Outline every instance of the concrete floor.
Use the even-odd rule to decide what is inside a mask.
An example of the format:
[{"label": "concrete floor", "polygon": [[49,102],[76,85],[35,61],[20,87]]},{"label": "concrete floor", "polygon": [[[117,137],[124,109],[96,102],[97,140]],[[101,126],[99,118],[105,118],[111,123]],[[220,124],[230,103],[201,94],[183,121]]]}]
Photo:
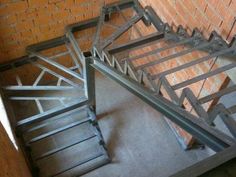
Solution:
[{"label": "concrete floor", "polygon": [[174,134],[169,127],[163,118],[163,115],[153,109],[137,97],[133,95],[125,89],[120,86],[117,83],[97,74],[96,81],[97,112],[99,119],[99,123],[106,142],[108,147],[108,150],[112,158],[112,163],[95,170],[83,176],[86,177],[127,177],[131,176],[140,177],[163,177],[168,176],[201,160],[214,153],[210,149],[183,151],[177,141]]},{"label": "concrete floor", "polygon": [[[184,151],[179,144],[174,134],[164,119],[163,115],[153,109],[148,105],[125,89],[116,83],[97,73],[96,78],[97,115],[99,120],[99,124],[108,148],[109,153],[112,158],[112,162],[83,176],[86,177],[128,177],[132,176],[137,177],[166,177],[197,162],[215,153],[208,148],[204,149],[196,149],[188,151]],[[85,157],[94,153],[95,144],[91,143],[86,145],[77,146],[59,153],[49,159],[47,162],[43,160],[38,162],[38,166],[40,166],[43,177],[47,174],[51,174],[51,172],[57,171],[57,168],[62,169],[69,167]],[[84,128],[80,126],[69,131],[54,136],[41,142],[32,145],[33,155],[40,154],[43,150],[47,151],[82,138],[82,135],[89,135],[88,129],[84,124]],[[82,115],[74,115],[66,116],[65,123],[70,123],[70,121],[77,120]],[[78,168],[60,176],[66,177],[76,175]],[[41,131],[47,131],[53,127],[60,126],[63,122],[57,124],[53,124],[48,127],[44,127]],[[27,107],[28,112],[33,110],[29,107]],[[22,109],[24,114],[27,109]],[[21,105],[25,107],[26,104]]]}]

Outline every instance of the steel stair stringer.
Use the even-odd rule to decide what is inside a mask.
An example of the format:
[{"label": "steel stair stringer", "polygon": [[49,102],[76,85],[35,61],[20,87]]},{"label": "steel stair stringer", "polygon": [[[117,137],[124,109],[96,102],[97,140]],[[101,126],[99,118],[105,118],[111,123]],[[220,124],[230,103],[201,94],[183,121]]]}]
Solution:
[{"label": "steel stair stringer", "polygon": [[[32,169],[36,169],[36,175],[40,174],[35,165],[32,148],[32,144],[50,136],[56,134],[63,132],[63,128],[69,129],[75,126],[80,125],[81,121],[71,122],[66,122],[66,126],[60,126],[36,137],[31,138],[29,141],[25,139],[25,134],[41,128],[47,125],[50,121],[57,120],[58,117],[68,114],[80,108],[87,111],[86,117],[89,119],[87,123],[92,126],[93,132],[98,139],[96,143],[101,149],[101,153],[105,158],[105,162],[100,165],[106,164],[110,161],[101,131],[96,120],[95,79],[94,68],[109,77],[136,95],[156,110],[162,113],[169,120],[177,125],[197,139],[211,148],[215,151],[221,151],[236,144],[235,139],[217,129],[213,125],[214,119],[219,115],[234,137],[235,135],[235,122],[233,115],[235,112],[235,105],[227,108],[223,105],[219,104],[210,110],[205,110],[203,104],[207,103],[215,99],[236,91],[235,85],[231,87],[224,88],[218,92],[199,98],[190,90],[190,85],[197,82],[236,67],[235,63],[231,63],[174,85],[168,80],[167,75],[187,68],[220,56],[236,57],[236,43],[234,38],[230,44],[226,43],[216,32],[212,32],[209,39],[205,38],[198,29],[194,29],[190,36],[181,25],[175,30],[167,23],[163,23],[150,6],[143,9],[137,0],[129,0],[115,3],[105,6],[101,11],[100,17],[98,17],[66,27],[66,34],[61,37],[34,45],[28,47],[27,50],[29,56],[0,66],[0,71],[3,72],[13,68],[18,68],[30,64],[38,66],[45,71],[53,70],[52,74],[58,78],[56,85],[48,87],[44,87],[44,91],[56,90],[65,91],[63,94],[68,93],[68,90],[78,92],[77,83],[83,91],[83,96],[78,99],[74,102],[65,103],[64,100],[59,99],[62,106],[54,108],[48,111],[44,110],[39,99],[58,99],[60,96],[41,97],[37,96],[32,98],[24,97],[17,95],[19,90],[25,89],[33,90],[34,94],[43,87],[36,85],[41,78],[40,74],[33,85],[25,87],[17,78],[17,85],[11,85],[5,88],[6,99],[28,99],[32,99],[36,102],[40,112],[39,114],[17,121],[14,124],[18,131],[18,135],[22,138],[26,146],[24,147],[32,164]],[[156,73],[152,73],[149,69],[160,65],[177,57],[181,57],[197,50],[205,52],[207,55],[178,66]],[[82,162],[76,163],[70,167],[47,176],[56,176],[71,170],[75,167],[85,164],[93,158],[89,157]],[[80,40],[85,36],[77,35],[82,31],[87,31],[91,41],[92,41],[90,46],[84,49]],[[67,46],[67,51],[61,52],[51,56],[44,54],[45,50],[55,48],[62,45]],[[75,66],[69,66],[65,65],[56,60],[61,56],[67,55],[69,53]],[[36,157],[36,160],[45,158],[62,150],[65,150],[65,145],[43,153],[43,156]],[[188,49],[181,51],[175,50],[175,53],[164,57],[159,53],[182,45]],[[139,31],[140,30],[136,25],[140,23],[144,24],[144,27],[150,28],[154,28],[155,32],[146,35]],[[140,54],[132,55],[133,51],[151,46],[152,44],[155,48]],[[183,103],[186,98],[196,113],[197,114],[193,114],[184,108]],[[112,34],[105,33],[101,33],[104,25],[111,27],[114,30]],[[124,24],[114,24],[113,17],[118,14]],[[79,174],[82,174],[100,166],[96,165],[93,167],[88,167]],[[120,38],[124,37],[127,31],[129,35],[124,41],[119,41]],[[182,144],[185,143],[184,139],[175,131]],[[81,143],[91,138],[87,137],[84,141],[77,139],[76,143]],[[156,60],[146,60],[150,56],[154,56]],[[143,64],[134,63],[141,59]],[[127,10],[133,9],[132,13],[126,13]],[[61,84],[65,81],[71,86]],[[158,46],[158,44],[164,42],[164,46]],[[66,75],[61,75],[55,71],[59,71]],[[137,36],[130,35],[135,31]],[[93,31],[92,35],[89,34],[89,30]],[[71,147],[75,144],[71,144],[67,147]],[[94,158],[98,157],[96,153]]]}]

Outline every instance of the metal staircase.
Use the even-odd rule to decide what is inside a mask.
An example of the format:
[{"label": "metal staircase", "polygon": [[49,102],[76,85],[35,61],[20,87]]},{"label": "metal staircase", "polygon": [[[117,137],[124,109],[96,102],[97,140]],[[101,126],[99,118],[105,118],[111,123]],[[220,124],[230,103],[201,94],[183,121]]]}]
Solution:
[{"label": "metal staircase", "polygon": [[[224,88],[219,91],[199,98],[192,90],[192,86],[236,67],[236,63],[233,61],[223,66],[219,66],[213,70],[185,79],[178,83],[171,83],[171,76],[185,70],[197,68],[196,66],[205,62],[214,61],[220,57],[236,57],[236,46],[235,39],[229,44],[222,39],[216,32],[212,32],[210,39],[205,39],[200,31],[195,29],[190,36],[181,25],[175,30],[157,16],[151,7],[142,8],[138,2],[134,0],[116,2],[103,7],[99,17],[68,26],[64,36],[27,47],[28,56],[0,66],[2,81],[2,88],[5,104],[9,106],[9,114],[13,112],[16,120],[11,120],[23,142],[26,154],[33,169],[36,169],[35,176],[59,176],[66,173],[70,176],[70,172],[77,168],[79,169],[76,173],[80,175],[109,162],[109,158],[101,132],[96,120],[95,88],[94,83],[95,79],[94,68],[117,82],[139,97],[155,109],[163,113],[184,148],[190,148],[190,141],[196,139],[216,151],[221,151],[235,144],[236,130],[236,122],[232,115],[236,113],[236,106],[227,107],[217,102],[221,97],[236,91],[236,86],[232,85]],[[62,157],[58,160],[72,159],[69,167],[48,168],[44,169],[45,162],[40,162],[62,152],[81,144],[92,141],[93,139],[97,148],[90,150],[85,148],[84,151],[77,152],[79,147],[74,150],[75,154]],[[70,135],[65,133],[75,128],[82,132],[83,138],[77,137],[66,144],[59,144],[60,136],[71,137],[75,134]],[[233,136],[226,134],[214,127],[214,120],[219,115]],[[34,145],[53,136],[49,143],[54,144],[53,148],[40,149],[40,153],[36,150]],[[167,68],[168,62],[179,60],[190,54],[196,57]],[[25,107],[32,106],[33,101],[35,105],[37,114],[24,117],[20,116],[27,113]],[[176,129],[177,125],[190,134],[190,138],[187,139]],[[21,75],[20,69],[30,71],[30,76]],[[101,157],[99,164],[96,160],[95,166],[89,163]],[[23,77],[33,81],[30,83],[24,82]],[[86,112],[82,119],[79,119],[81,112]],[[19,108],[19,101],[23,102]],[[44,103],[53,101],[58,103]],[[79,168],[85,166],[83,170]]]},{"label": "metal staircase", "polygon": [[[179,26],[175,32],[168,24],[164,24],[149,6],[142,10],[137,3],[132,6],[135,12],[129,20],[125,15],[125,10],[120,8],[117,4],[103,9],[103,13],[98,20],[96,35],[94,38],[93,55],[95,57],[93,66],[97,69],[103,72],[107,72],[104,66],[109,66],[109,69],[114,69],[154,92],[149,96],[162,97],[173,103],[173,108],[184,108],[184,101],[187,100],[195,114],[193,115],[211,127],[216,116],[220,112],[221,117],[232,134],[235,135],[235,120],[230,115],[235,114],[235,106],[225,109],[221,106],[217,105],[208,110],[203,105],[213,100],[217,100],[224,95],[229,94],[235,91],[235,86],[231,86],[220,91],[200,98],[196,97],[191,89],[191,85],[214,76],[235,68],[236,63],[232,62],[224,66],[220,66],[214,70],[207,72],[191,78],[191,77],[179,83],[171,84],[168,76],[179,72],[185,70],[196,67],[198,65],[221,56],[226,56],[231,57],[235,55],[235,39],[228,45],[216,32],[212,32],[209,39],[205,39],[199,30],[195,29],[190,36],[183,27]],[[106,36],[100,34],[103,26],[114,23],[110,11],[120,15],[124,22],[111,34]],[[162,71],[158,72],[159,68],[167,62],[179,59],[197,51],[205,54],[173,67],[167,68]],[[184,139],[179,132],[175,131],[176,134],[184,148],[188,148],[189,142]],[[168,55],[162,56],[161,52],[178,47],[183,47],[184,49],[180,51],[176,50]],[[129,39],[118,40],[126,35],[128,31],[137,33],[137,38],[132,39],[132,35]],[[141,22],[150,32],[147,34],[138,31]],[[147,49],[150,45],[151,50],[145,51],[140,54],[132,54],[143,49]],[[227,113],[227,119],[222,117],[222,113],[219,107]],[[172,127],[175,127],[172,122],[168,121]],[[106,15],[110,16],[110,20],[107,20]]]},{"label": "metal staircase", "polygon": [[[22,146],[33,176],[68,176],[81,175],[110,162],[105,143],[96,118],[94,101],[88,93],[91,88],[87,88],[86,84],[92,81],[85,72],[86,68],[84,58],[80,58],[73,49],[73,45],[68,38],[64,36],[38,44],[27,47],[29,55],[10,63],[2,65],[1,70],[1,81],[2,91],[9,116],[12,118],[11,122],[14,126]],[[29,74],[25,75],[27,70]],[[67,165],[61,165],[61,162]]]}]

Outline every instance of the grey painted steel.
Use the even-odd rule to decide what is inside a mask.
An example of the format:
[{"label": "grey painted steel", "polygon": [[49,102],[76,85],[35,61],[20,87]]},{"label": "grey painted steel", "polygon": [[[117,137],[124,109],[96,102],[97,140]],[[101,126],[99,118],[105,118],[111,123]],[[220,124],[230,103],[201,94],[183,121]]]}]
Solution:
[{"label": "grey painted steel", "polygon": [[25,131],[21,133],[29,133],[44,127],[48,125],[53,124],[54,121],[57,121],[67,117],[68,115],[73,114],[80,114],[83,110],[87,108],[87,105],[85,105],[80,107],[79,107],[66,112],[55,116],[51,119],[49,119],[45,122],[40,124],[41,125],[36,125],[32,127],[27,127],[27,129],[25,129]]},{"label": "grey painted steel", "polygon": [[33,45],[30,46],[26,48],[27,51],[38,52],[48,49],[56,47],[62,45],[67,41],[69,40],[65,37],[67,36],[62,36],[57,38],[56,38],[43,42]]},{"label": "grey painted steel", "polygon": [[54,116],[58,115],[67,111],[69,111],[78,107],[83,106],[87,104],[87,100],[79,100],[79,101],[72,103],[68,104],[65,108],[64,106],[62,107],[55,108],[51,110],[45,112],[41,114],[36,115],[28,118],[26,118],[17,122],[16,126],[19,127],[28,125],[34,122],[37,122],[43,120],[48,119]]},{"label": "grey painted steel", "polygon": [[[28,47],[27,51],[34,55],[32,58],[24,58],[0,66],[0,71],[14,68],[30,62],[34,62],[40,59],[76,78],[80,80],[84,83],[86,98],[75,103],[70,104],[44,112],[40,102],[40,98],[37,97],[31,98],[38,103],[38,107],[41,113],[37,115],[18,122],[17,125],[20,129],[35,122],[51,118],[85,105],[91,108],[92,112],[88,111],[95,128],[95,132],[99,141],[103,142],[103,138],[99,127],[96,122],[96,118],[94,112],[96,111],[95,94],[95,85],[94,68],[103,73],[117,82],[139,97],[155,109],[161,112],[169,119],[187,131],[195,137],[216,151],[221,151],[236,144],[235,140],[209,126],[206,122],[214,120],[217,115],[219,115],[234,136],[235,122],[233,119],[228,119],[236,110],[234,105],[227,109],[221,105],[216,105],[211,113],[206,113],[201,104],[229,93],[233,91],[231,87],[217,93],[198,99],[194,95],[183,92],[180,98],[176,94],[175,90],[230,69],[236,66],[234,63],[222,67],[181,83],[172,86],[164,76],[208,60],[221,55],[235,55],[235,43],[227,44],[217,33],[213,32],[208,40],[204,39],[200,32],[195,29],[190,37],[183,27],[179,26],[177,32],[174,32],[168,24],[164,24],[160,18],[155,13],[151,7],[141,8],[140,4],[135,0],[129,0],[107,5],[102,11],[102,15],[90,20],[68,26],[66,35],[61,37]],[[144,69],[171,59],[185,55],[196,50],[210,51],[210,55],[195,60],[180,66],[155,75],[150,76]],[[105,48],[112,43],[120,36],[133,26],[142,37],[135,24],[142,19],[145,25],[153,24],[156,28],[158,32],[129,42],[125,44],[115,46],[108,50]],[[52,86],[46,86],[40,87],[38,84],[45,72],[49,72],[49,69],[41,67],[42,71],[35,81],[33,86],[23,86],[20,78],[16,77],[18,86],[10,86],[7,90],[38,90],[68,89],[71,86],[63,87],[60,84],[63,79],[72,85],[71,90],[77,85],[65,78],[52,72],[50,73],[58,78],[58,85],[54,87]],[[85,56],[73,35],[74,32],[97,26],[98,26],[91,52],[97,55],[91,56]],[[126,22],[121,26],[115,26],[116,31],[99,44],[97,42],[99,38],[100,30],[105,21],[109,20],[109,15],[115,12],[120,12]],[[149,45],[153,42],[163,41],[170,42],[174,42],[164,47],[133,57],[125,58],[120,61],[113,55],[127,50],[132,50],[145,45]],[[151,55],[157,54],[162,51],[170,49],[181,45],[193,46],[191,48],[146,64],[136,67],[133,66],[132,61]],[[68,45],[69,52],[65,52],[49,57],[42,56],[38,52],[61,45],[70,43],[75,53],[74,56]],[[54,59],[66,54],[70,54],[76,66],[71,68],[66,68],[54,61]],[[182,108],[181,108],[184,98],[187,98],[198,114],[200,118],[194,116]],[[105,145],[101,143],[103,153],[58,173],[57,175],[105,154],[108,163],[109,159]],[[136,15],[128,21],[121,10],[131,7],[135,9]],[[170,101],[160,95],[159,90],[163,86],[172,100]],[[53,154],[73,145],[73,144],[47,152],[46,156]],[[48,132],[37,139],[44,138],[52,134],[52,132]],[[27,99],[27,97],[16,97],[12,96],[11,99]],[[144,87],[144,79],[149,84],[148,88]],[[81,75],[75,72],[76,68],[80,70]],[[157,84],[153,83],[155,79],[159,79]],[[41,128],[36,126],[29,130]],[[47,99],[54,99],[52,96]],[[81,68],[78,60],[82,64]],[[64,97],[59,100],[63,101]],[[97,167],[90,167],[93,169]]]},{"label": "grey painted steel", "polygon": [[229,130],[232,135],[236,138],[236,122],[233,117],[228,114],[222,113],[221,112],[220,116],[226,126]]},{"label": "grey painted steel", "polygon": [[127,76],[106,65],[102,62],[97,59],[94,59],[94,64],[92,64],[93,67],[114,80],[123,86],[136,95],[155,109],[162,113],[168,118],[187,131],[192,134],[200,140],[216,151],[220,151],[234,144],[235,144],[235,140],[208,126],[205,122],[201,121],[194,116],[173,104],[173,103],[159,96],[153,96],[154,93],[151,92],[134,81],[130,80]]},{"label": "grey painted steel", "polygon": [[185,87],[189,85],[197,82],[207,78],[218,74],[231,69],[235,67],[236,67],[236,63],[233,63],[226,65],[222,67],[216,69],[205,74],[200,75],[188,80],[182,82],[172,86],[173,89],[175,90]]},{"label": "grey painted steel", "polygon": [[135,39],[125,44],[119,45],[112,48],[108,50],[108,52],[109,54],[113,54],[125,51],[126,50],[131,50],[131,49],[141,45],[143,44],[150,43],[154,41],[156,41],[160,39],[163,39],[164,37],[164,33],[157,32],[137,39]]},{"label": "grey painted steel", "polygon": [[236,112],[236,105],[235,105],[233,106],[232,106],[226,109],[231,113],[229,114],[235,114]]},{"label": "grey painted steel", "polygon": [[85,123],[89,122],[90,119],[84,119],[86,120],[77,121],[67,125],[63,127],[61,127],[57,129],[51,131],[44,134],[42,134],[38,136],[33,138],[27,142],[26,143],[26,144],[30,144],[34,143],[43,139],[54,135],[64,131],[75,127]]},{"label": "grey painted steel", "polygon": [[[195,111],[200,117],[200,118],[204,118],[202,119],[209,124],[213,123],[211,121],[210,123],[209,117],[207,113],[203,107],[202,107],[193,93],[189,88],[185,88],[182,93],[183,96],[184,94],[184,96],[189,102],[192,106]],[[184,97],[183,99],[182,97],[180,105],[181,104],[182,106],[182,104]]]},{"label": "grey painted steel", "polygon": [[147,63],[136,67],[136,69],[143,69],[149,67],[165,62],[174,58],[180,57],[184,55],[186,55],[194,51],[198,50],[202,48],[204,48],[210,45],[209,43],[204,43],[202,44],[201,44],[193,48],[192,48],[185,50],[182,51],[175,54],[170,55],[159,59],[154,61],[150,62]]},{"label": "grey painted steel", "polygon": [[151,79],[156,79],[162,76],[170,74],[181,70],[200,63],[204,62],[213,58],[216,57],[226,54],[235,50],[235,48],[231,47],[233,48],[230,48],[216,52],[212,54],[205,56],[201,58],[199,58],[185,64],[183,64],[177,67],[175,67],[169,70],[164,71],[155,75],[151,76],[153,78]]},{"label": "grey painted steel", "polygon": [[219,91],[219,92],[214,93],[201,98],[198,100],[200,104],[204,104],[204,103],[208,102],[217,98],[219,98],[223,96],[231,93],[236,91],[236,85],[234,85]]},{"label": "grey painted steel", "polygon": [[[74,165],[66,169],[52,175],[52,177],[54,177],[64,173],[77,167],[89,162],[105,155],[105,154],[100,153],[98,154],[93,156],[89,158]],[[106,164],[110,161],[107,157],[104,162],[101,164],[99,164],[99,167]],[[95,166],[93,167],[91,167],[93,168],[88,170],[88,171],[78,174],[79,176],[85,174],[83,173],[87,173],[87,172],[92,170],[93,169],[98,167]]]},{"label": "grey painted steel", "polygon": [[74,90],[75,88],[71,86],[7,86],[2,88],[5,90],[12,91],[33,91],[37,90],[42,91],[59,91],[70,90]]},{"label": "grey painted steel", "polygon": [[221,152],[217,153],[214,155],[195,164],[174,174],[169,177],[187,177],[191,176],[192,177],[196,177],[200,176],[209,171],[213,169],[215,169],[219,166],[235,158],[236,158],[236,148],[235,144],[234,146],[227,148]]},{"label": "grey painted steel", "polygon": [[41,160],[52,155],[64,150],[71,147],[83,142],[91,139],[96,137],[96,135],[92,135],[92,136],[86,138],[82,140],[77,141],[71,144],[58,148],[52,150],[42,154],[34,159],[37,160],[35,161]]},{"label": "grey painted steel", "polygon": [[64,66],[59,64],[56,62],[40,54],[34,52],[30,52],[32,56],[35,56],[44,61],[48,63],[53,66],[54,66],[59,69],[63,71],[64,72],[65,72],[70,75],[82,81],[83,81],[83,79],[80,74],[77,73],[70,70]]},{"label": "grey painted steel", "polygon": [[92,108],[95,113],[96,113],[96,104],[95,87],[95,73],[94,69],[90,66],[91,62],[91,59],[90,58],[86,58],[85,61],[85,69],[84,67],[85,75],[85,83],[86,81],[85,91],[88,99],[88,103],[91,108]]},{"label": "grey painted steel", "polygon": [[[40,68],[44,71],[45,71],[61,79],[71,85],[75,87],[80,87],[81,89],[81,86],[75,83],[69,79],[65,78],[67,77],[62,76],[51,70],[39,64],[33,63],[31,64],[35,65]],[[37,85],[38,82],[34,81],[36,82],[32,85]]]},{"label": "grey painted steel", "polygon": [[167,45],[166,47],[158,48],[148,52],[146,52],[143,54],[128,58],[122,60],[136,61],[135,60],[143,58],[147,56],[154,55],[154,54],[158,54],[160,52],[176,47],[180,46],[189,42],[193,40],[193,38],[189,38],[191,39],[188,39],[175,43]]},{"label": "grey painted steel", "polygon": [[143,16],[139,14],[138,15],[133,17],[132,19],[122,26],[113,34],[103,41],[100,47],[100,49],[103,49],[109,45],[116,39],[120,36],[127,30],[132,27],[132,25],[139,21]]},{"label": "grey painted steel", "polygon": [[10,96],[12,97],[8,97],[8,99],[13,100],[58,100],[62,99],[63,100],[68,99],[72,96],[66,97],[53,97],[55,96],[51,97],[31,97],[23,96],[25,97],[19,96]]}]

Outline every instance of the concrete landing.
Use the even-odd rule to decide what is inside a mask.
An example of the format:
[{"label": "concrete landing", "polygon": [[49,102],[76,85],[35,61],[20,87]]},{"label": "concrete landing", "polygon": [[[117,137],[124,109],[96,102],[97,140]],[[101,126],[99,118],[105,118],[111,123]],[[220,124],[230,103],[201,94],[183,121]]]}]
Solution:
[{"label": "concrete landing", "polygon": [[133,95],[125,89],[120,86],[116,83],[102,76],[97,74],[96,81],[97,115],[99,118],[99,123],[108,147],[108,150],[113,159],[112,163],[100,168],[85,175],[85,177],[163,177],[168,176],[209,156],[214,152],[208,149],[185,151],[179,145],[173,133],[167,124],[162,115],[153,109],[137,97]]}]

